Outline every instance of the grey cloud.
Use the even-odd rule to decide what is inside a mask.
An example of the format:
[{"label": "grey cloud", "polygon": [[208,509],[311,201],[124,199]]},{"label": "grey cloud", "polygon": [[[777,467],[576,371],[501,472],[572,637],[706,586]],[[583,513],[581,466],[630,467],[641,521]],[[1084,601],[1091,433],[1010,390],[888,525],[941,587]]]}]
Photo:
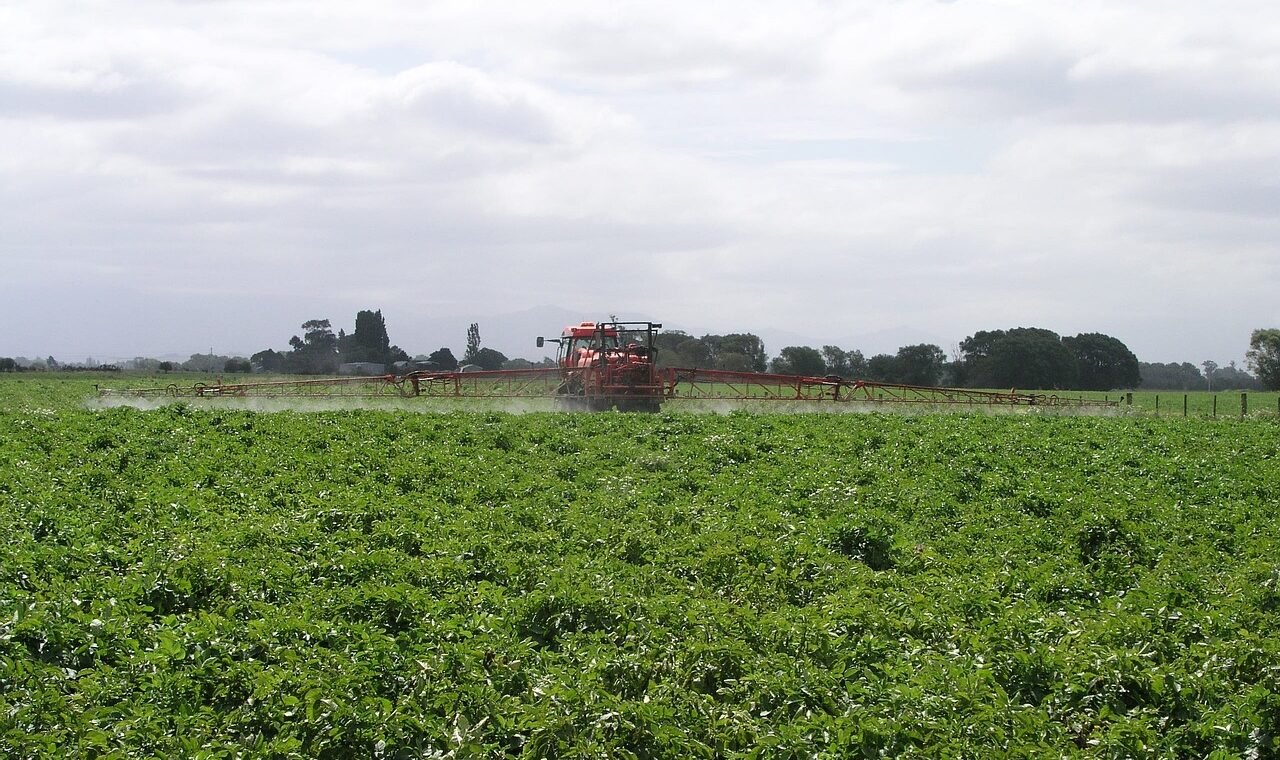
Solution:
[{"label": "grey cloud", "polygon": [[441,125],[466,133],[534,143],[551,143],[560,139],[560,132],[553,117],[526,92],[511,86],[503,86],[478,73],[454,64],[429,64],[398,74],[393,81],[394,92],[402,99],[397,104],[409,114],[421,118],[434,125]]},{"label": "grey cloud", "polygon": [[1280,209],[1280,157],[1264,156],[1254,160],[1212,161],[1178,169],[1158,171],[1148,177],[1136,194],[1140,199],[1173,210],[1204,212],[1254,218],[1272,223],[1272,234],[1277,223],[1277,213]]},{"label": "grey cloud", "polygon": [[922,105],[949,118],[990,119],[1024,117],[1070,122],[1159,123],[1185,121],[1228,122],[1245,119],[1274,119],[1280,112],[1280,90],[1264,65],[1251,66],[1248,59],[1236,60],[1226,57],[1199,67],[1181,64],[1173,50],[1166,66],[1140,65],[1116,61],[1094,65],[1091,51],[1047,44],[1014,48],[978,61],[899,61],[885,76],[905,92],[924,98]]},{"label": "grey cloud", "polygon": [[815,73],[814,65],[799,47],[800,41],[790,39],[782,29],[737,38],[733,33],[740,30],[732,23],[717,28],[685,29],[664,18],[629,18],[607,23],[597,20],[567,24],[557,30],[550,39],[561,69],[577,78],[597,82],[607,80],[615,85],[652,86],[660,84],[682,86],[750,80],[765,81],[796,79]]},{"label": "grey cloud", "polygon": [[1236,76],[1230,71],[1207,72],[1165,71],[1129,69],[1094,75],[1071,84],[1069,95],[1061,105],[1066,117],[1081,121],[1152,123],[1187,121],[1208,121],[1222,123],[1255,119],[1271,120],[1280,115],[1280,92],[1271,81],[1258,81]]},{"label": "grey cloud", "polygon": [[63,119],[96,121],[141,118],[173,111],[190,102],[190,97],[179,89],[161,82],[128,80],[106,87],[69,86],[31,83],[9,79],[0,79],[0,116],[18,117],[45,116]]},{"label": "grey cloud", "polygon": [[1068,74],[1078,59],[1065,51],[1027,48],[982,61],[939,63],[900,75],[896,80],[903,89],[944,97],[946,109],[962,109],[969,114],[990,117],[1031,112],[1054,108],[1071,98],[1072,88]]}]

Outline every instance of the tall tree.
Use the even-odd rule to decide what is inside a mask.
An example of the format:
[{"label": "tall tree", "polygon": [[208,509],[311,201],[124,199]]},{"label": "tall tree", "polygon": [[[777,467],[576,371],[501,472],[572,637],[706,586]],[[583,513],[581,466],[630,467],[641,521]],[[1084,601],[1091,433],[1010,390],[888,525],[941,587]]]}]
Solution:
[{"label": "tall tree", "polygon": [[340,349],[344,360],[351,362],[368,362],[387,363],[390,358],[391,346],[384,319],[380,311],[361,310],[356,315],[354,332],[349,336],[340,339]]},{"label": "tall tree", "polygon": [[1246,355],[1248,366],[1267,389],[1280,390],[1280,329],[1271,328],[1254,330],[1250,340],[1250,348]]},{"label": "tall tree", "polygon": [[1113,337],[1098,333],[1088,333],[1063,338],[1062,342],[1075,356],[1078,372],[1078,388],[1085,390],[1106,390],[1137,387],[1141,381],[1137,358],[1124,343]]},{"label": "tall tree", "polygon": [[476,360],[481,348],[481,341],[478,323],[471,323],[467,332],[466,347],[462,361],[464,363],[477,363]]},{"label": "tall tree", "polygon": [[1205,379],[1207,386],[1207,390],[1212,391],[1213,387],[1214,374],[1218,368],[1217,362],[1210,360],[1204,360],[1201,365],[1203,369]]},{"label": "tall tree", "polygon": [[314,319],[303,323],[304,337],[293,336],[289,342],[293,350],[286,356],[286,371],[306,374],[326,374],[336,371],[338,362],[337,346],[338,338],[333,334],[329,319],[318,320]]}]

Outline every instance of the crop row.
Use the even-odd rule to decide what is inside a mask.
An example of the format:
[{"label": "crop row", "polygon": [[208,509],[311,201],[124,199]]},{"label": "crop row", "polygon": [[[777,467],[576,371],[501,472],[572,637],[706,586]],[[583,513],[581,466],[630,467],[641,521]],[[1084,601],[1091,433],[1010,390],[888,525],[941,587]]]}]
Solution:
[{"label": "crop row", "polygon": [[0,751],[13,756],[679,756],[1235,755],[1280,749],[1280,546],[1274,494],[1280,493],[1277,428],[1270,423],[1037,416],[408,414],[380,411],[258,413],[175,406],[152,411],[28,408],[0,416],[0,702]]}]

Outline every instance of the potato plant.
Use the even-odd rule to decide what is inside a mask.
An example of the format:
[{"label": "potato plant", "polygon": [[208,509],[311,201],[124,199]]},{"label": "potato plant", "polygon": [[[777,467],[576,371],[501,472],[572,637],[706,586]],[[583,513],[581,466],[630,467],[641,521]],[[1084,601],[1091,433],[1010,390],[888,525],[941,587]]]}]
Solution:
[{"label": "potato plant", "polygon": [[49,408],[9,395],[0,425],[0,755],[16,757],[678,757],[1273,756],[1280,751],[1280,428],[1270,421],[963,415],[688,415],[421,413],[376,410],[266,413],[175,405],[156,410]]}]

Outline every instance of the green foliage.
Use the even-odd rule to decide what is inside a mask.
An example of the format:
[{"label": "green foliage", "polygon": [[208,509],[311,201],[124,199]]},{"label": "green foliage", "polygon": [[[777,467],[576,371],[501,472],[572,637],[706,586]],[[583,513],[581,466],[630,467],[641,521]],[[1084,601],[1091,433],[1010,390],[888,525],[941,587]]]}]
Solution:
[{"label": "green foliage", "polygon": [[1271,507],[1280,488],[1280,431],[1268,421],[965,415],[579,415],[362,411],[265,413],[178,405],[151,411],[78,408],[87,380],[68,389],[14,374],[0,389],[0,755],[16,757],[704,757],[1275,756],[1280,750],[1280,517]]},{"label": "green foliage", "polygon": [[458,369],[458,362],[449,348],[445,347],[441,347],[427,356],[427,361],[434,363],[439,369],[452,371]]},{"label": "green foliage", "polygon": [[704,335],[700,340],[706,348],[712,366],[718,369],[762,372],[767,369],[768,357],[762,340],[754,334]]},{"label": "green foliage", "polygon": [[[1145,381],[1137,359],[1124,343],[1113,337],[1098,333],[1080,334],[1074,337],[1062,337],[1046,328],[1019,328],[1007,330],[980,331],[960,342],[961,360],[952,368],[957,384],[975,387],[1057,390],[1076,389],[1097,391],[1136,387]],[[1147,365],[1153,388],[1176,382],[1168,387],[1187,387],[1182,367],[1171,365],[1167,368],[1156,365]]]},{"label": "green foliage", "polygon": [[665,367],[709,368],[714,366],[710,346],[702,340],[677,330],[664,330],[655,334],[654,341],[658,366]]},{"label": "green foliage", "polygon": [[495,370],[502,369],[508,358],[500,352],[489,348],[481,348],[475,354],[470,361],[485,370]]},{"label": "green foliage", "polygon": [[916,344],[900,348],[894,361],[895,382],[914,385],[936,386],[940,381],[946,364],[946,358],[941,348],[932,344]]},{"label": "green foliage", "polygon": [[1197,367],[1189,362],[1175,363],[1151,363],[1139,362],[1140,386],[1145,389],[1170,390],[1200,390],[1206,387],[1205,378]]},{"label": "green foliage", "polygon": [[361,310],[357,312],[354,330],[350,335],[341,335],[336,346],[344,362],[367,362],[387,364],[394,360],[392,356],[392,348],[384,319],[380,311]]},{"label": "green foliage", "polygon": [[1280,329],[1257,329],[1251,334],[1250,348],[1246,355],[1249,367],[1258,377],[1267,389],[1274,390],[1280,390]]},{"label": "green foliage", "polygon": [[1016,328],[1011,330],[980,331],[961,342],[960,347],[963,357],[962,377],[965,384],[974,387],[1037,389],[1062,389],[1075,387],[1079,372],[1075,357],[1055,332],[1041,328]]},{"label": "green foliage", "polygon": [[945,355],[940,347],[932,344],[917,344],[900,348],[896,355],[880,354],[871,357],[865,364],[865,379],[881,382],[916,385],[936,386],[940,383],[946,366]]},{"label": "green foliage", "polygon": [[479,330],[478,323],[471,323],[468,328],[466,340],[466,346],[462,360],[463,363],[475,363],[481,348],[481,340]]},{"label": "green foliage", "polygon": [[827,372],[848,379],[858,379],[867,377],[867,363],[862,353],[857,350],[847,351],[832,345],[823,345],[822,350],[822,355],[827,368]]},{"label": "green foliage", "polygon": [[304,337],[293,336],[290,340],[291,352],[284,355],[284,370],[291,373],[312,374],[331,374],[336,371],[338,363],[338,337],[333,334],[329,319],[309,320],[303,323]]},{"label": "green foliage", "polygon": [[774,373],[812,377],[825,375],[827,371],[826,363],[822,353],[812,347],[804,346],[789,346],[782,349],[778,358],[773,361],[771,369]]},{"label": "green foliage", "polygon": [[1138,386],[1142,381],[1136,356],[1119,339],[1099,333],[1088,333],[1062,339],[1062,343],[1075,357],[1079,381],[1074,387],[1085,390],[1110,390],[1118,388],[1133,388]]}]

